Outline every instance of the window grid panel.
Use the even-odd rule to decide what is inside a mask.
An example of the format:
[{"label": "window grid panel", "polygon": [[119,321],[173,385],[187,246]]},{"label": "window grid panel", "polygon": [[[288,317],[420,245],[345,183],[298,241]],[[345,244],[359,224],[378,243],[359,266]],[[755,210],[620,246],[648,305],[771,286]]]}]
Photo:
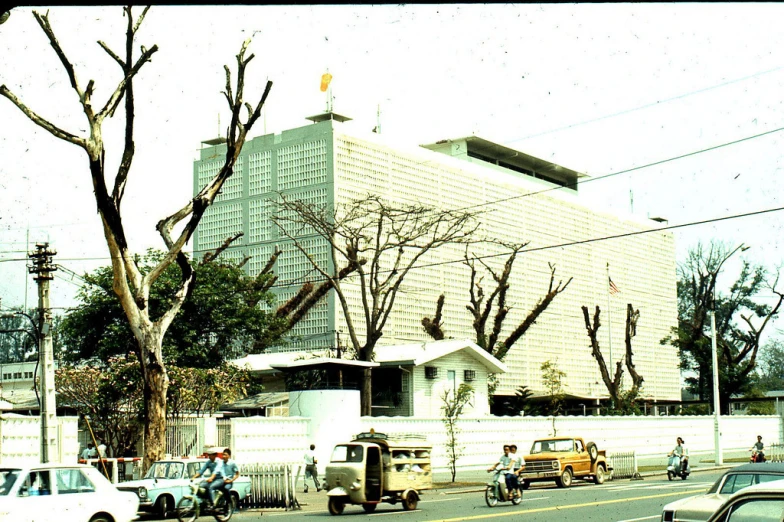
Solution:
[{"label": "window grid panel", "polygon": [[327,171],[326,140],[320,140],[312,142],[297,144],[282,148],[278,152],[278,190],[284,190],[327,182]]},{"label": "window grid panel", "polygon": [[264,194],[270,192],[271,188],[272,169],[271,154],[271,150],[256,152],[249,155],[249,196]]}]

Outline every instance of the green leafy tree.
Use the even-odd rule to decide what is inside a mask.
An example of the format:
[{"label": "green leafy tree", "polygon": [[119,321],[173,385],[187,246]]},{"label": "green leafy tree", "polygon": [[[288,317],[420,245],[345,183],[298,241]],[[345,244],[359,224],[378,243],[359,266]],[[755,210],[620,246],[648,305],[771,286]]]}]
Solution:
[{"label": "green leafy tree", "polygon": [[749,399],[746,409],[746,414],[751,415],[774,415],[776,411],[774,403],[769,401],[756,401],[753,399],[761,399],[765,398],[765,394],[761,389],[754,387],[743,396],[744,399]]},{"label": "green leafy tree", "polygon": [[133,452],[143,430],[143,397],[139,364],[134,355],[129,357],[112,357],[104,364],[79,366],[62,366],[55,371],[55,384],[58,394],[58,405],[75,409],[79,415],[89,417],[89,422],[96,436],[102,439],[111,450],[109,455],[125,455]]},{"label": "green leafy tree", "polygon": [[[223,261],[218,258],[210,258],[198,265],[198,275],[190,296],[184,303],[162,344],[164,359],[182,367],[212,368],[228,359],[240,356],[245,352],[258,353],[271,344],[280,343],[280,336],[290,327],[290,319],[272,308],[274,297],[269,288],[275,279],[271,272],[263,271],[255,276],[247,276],[243,269],[244,262]],[[61,335],[68,349],[63,355],[65,362],[77,362],[94,358],[102,360],[128,353],[138,353],[138,345],[134,338],[124,312],[112,290],[113,280],[111,267],[103,267],[86,276],[87,285],[81,289],[77,297],[81,304],[64,318],[61,327]],[[177,266],[169,266],[150,290],[149,306],[155,310],[167,309],[181,277]],[[150,250],[136,262],[145,273],[158,264],[165,252]]]},{"label": "green leafy tree", "polygon": [[[753,383],[752,373],[756,365],[761,336],[778,313],[784,299],[784,292],[777,290],[778,272],[770,276],[763,266],[754,266],[745,259],[740,259],[740,270],[727,295],[716,291],[717,279],[725,263],[739,252],[747,249],[742,244],[732,249],[719,242],[713,242],[705,248],[700,244],[690,250],[687,260],[678,266],[678,325],[662,343],[669,343],[678,348],[681,360],[681,369],[693,375],[686,378],[687,388],[703,401],[711,402],[713,398],[712,372],[711,311],[715,310],[716,333],[719,373],[720,407],[722,413],[729,414],[729,398],[747,392]],[[764,291],[772,292],[776,297],[772,304],[756,302],[755,297]]]},{"label": "green leafy tree", "polygon": [[567,374],[559,369],[556,363],[549,360],[543,363],[540,367],[542,374],[542,382],[549,396],[549,401],[545,408],[545,414],[554,416],[562,414],[564,406],[565,396],[562,383],[563,379]]},{"label": "green leafy tree", "polygon": [[456,464],[458,460],[462,455],[463,447],[459,444],[458,437],[460,430],[458,426],[458,422],[464,412],[465,408],[471,400],[473,396],[473,388],[469,385],[465,383],[461,383],[456,392],[448,389],[445,389],[441,397],[443,403],[441,408],[443,416],[442,419],[444,423],[446,430],[447,439],[446,443],[448,464],[451,475],[451,481],[455,483],[456,471]]},{"label": "green leafy tree", "polygon": [[504,397],[495,400],[497,405],[494,413],[497,415],[516,416],[522,413],[529,415],[535,415],[539,414],[539,405],[530,398],[534,394],[526,385],[521,385],[515,391],[515,395],[510,397]]},{"label": "green leafy tree", "polygon": [[763,391],[784,390],[784,342],[777,339],[768,342],[761,348],[758,362],[756,383],[758,387]]},{"label": "green leafy tree", "polygon": [[[58,391],[58,405],[74,408],[80,416],[88,416],[95,435],[104,440],[114,456],[133,454],[143,432],[144,412],[142,378],[139,362],[134,354],[111,357],[106,361],[83,365],[64,365],[55,371],[55,384]],[[185,368],[169,365],[170,386],[168,390],[167,401],[169,418],[176,418],[184,414],[208,415],[213,413],[224,404],[236,401],[246,396],[251,384],[251,379],[247,371],[228,364],[224,364],[209,369]]]}]

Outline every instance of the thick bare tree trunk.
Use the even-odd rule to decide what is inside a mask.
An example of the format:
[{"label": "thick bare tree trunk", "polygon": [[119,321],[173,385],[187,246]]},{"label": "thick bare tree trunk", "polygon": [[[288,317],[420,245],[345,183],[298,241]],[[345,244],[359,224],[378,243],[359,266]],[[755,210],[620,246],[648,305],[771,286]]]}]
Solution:
[{"label": "thick bare tree trunk", "polygon": [[144,379],[145,420],[144,435],[144,458],[143,467],[145,471],[157,460],[163,459],[166,451],[166,399],[169,382],[164,366],[157,364],[150,367],[149,365],[143,373]]},{"label": "thick bare tree trunk", "polygon": [[363,371],[363,374],[360,389],[361,416],[372,416],[372,387],[371,370],[367,369]]}]

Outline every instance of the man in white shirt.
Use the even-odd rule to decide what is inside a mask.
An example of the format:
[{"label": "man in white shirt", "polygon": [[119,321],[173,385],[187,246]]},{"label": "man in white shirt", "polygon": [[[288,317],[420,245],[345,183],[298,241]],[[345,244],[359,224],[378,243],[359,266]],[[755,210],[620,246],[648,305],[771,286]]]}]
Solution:
[{"label": "man in white shirt", "polygon": [[105,458],[107,457],[106,450],[106,446],[103,441],[104,440],[100,440],[100,444],[98,445],[97,450],[98,458]]},{"label": "man in white shirt", "polygon": [[311,443],[309,451],[306,451],[304,458],[305,463],[304,490],[306,494],[308,491],[307,479],[312,478],[316,487],[317,492],[321,491],[317,470],[317,460],[314,453],[315,445]]},{"label": "man in white shirt", "polygon": [[92,458],[93,452],[93,445],[92,443],[88,443],[87,447],[83,450],[81,454],[81,458],[82,460],[86,460]]}]

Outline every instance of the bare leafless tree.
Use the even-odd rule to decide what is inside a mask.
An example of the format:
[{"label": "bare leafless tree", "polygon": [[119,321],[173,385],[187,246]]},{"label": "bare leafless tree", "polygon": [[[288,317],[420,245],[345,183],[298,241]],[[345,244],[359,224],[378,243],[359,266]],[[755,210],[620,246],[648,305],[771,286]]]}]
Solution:
[{"label": "bare leafless tree", "polygon": [[[587,306],[582,306],[587,332],[591,343],[592,355],[596,360],[604,383],[609,393],[614,407],[632,403],[638,395],[644,379],[637,371],[633,362],[632,339],[636,334],[637,323],[640,315],[639,310],[634,310],[630,302],[627,306],[627,312],[625,332],[625,358],[617,361],[614,375],[611,377],[607,364],[601,351],[597,335],[599,329],[601,325],[600,318],[600,307],[596,306],[592,323]],[[632,388],[625,394],[622,389],[623,367],[624,361],[632,379]]]},{"label": "bare leafless tree", "polygon": [[[516,244],[512,245],[498,242],[511,250],[500,273],[479,257],[470,255],[466,249],[464,262],[470,269],[469,303],[466,307],[473,317],[472,325],[476,334],[476,344],[501,361],[513,346],[527,331],[550,305],[557,295],[565,291],[573,278],[569,278],[566,282],[560,281],[555,285],[555,265],[549,263],[551,277],[547,293],[540,299],[524,319],[503,341],[499,341],[504,323],[511,308],[507,303],[507,293],[510,287],[509,279],[517,256],[528,243]],[[436,340],[445,338],[441,316],[445,296],[441,295],[438,300],[435,319],[423,318],[422,323],[427,333]],[[488,295],[484,293],[483,278],[476,267],[478,261],[491,276],[494,284]],[[492,316],[492,325],[487,325]]]},{"label": "bare leafless tree", "polygon": [[[272,86],[270,81],[254,107],[244,101],[246,68],[255,55],[246,56],[249,40],[245,41],[236,57],[237,64],[236,83],[233,89],[230,69],[225,65],[225,98],[232,116],[226,132],[226,153],[224,163],[215,177],[186,204],[173,214],[159,221],[156,227],[167,247],[167,255],[150,272],[142,273],[129,248],[120,209],[135,152],[134,131],[135,114],[134,97],[134,79],[144,65],[149,62],[159,47],[140,47],[141,55],[134,59],[134,41],[149,7],[134,21],[132,7],[124,7],[127,24],[124,59],[102,42],[97,42],[121,68],[119,83],[103,106],[97,109],[93,104],[94,80],[90,80],[84,89],[77,78],[74,67],[57,40],[47,14],[33,13],[70,80],[70,85],[76,93],[89,127],[88,135],[80,136],[60,128],[30,109],[4,85],[0,86],[0,93],[16,105],[31,121],[56,137],[79,147],[86,152],[98,211],[111,257],[114,280],[113,288],[121,303],[138,344],[144,383],[145,423],[145,466],[163,457],[165,451],[166,395],[169,382],[161,349],[163,337],[180,309],[194,282],[194,269],[182,250],[195,231],[204,213],[219,193],[224,183],[233,173],[233,168],[249,132],[258,118]],[[114,185],[110,192],[108,187],[102,126],[106,118],[112,117],[123,100],[125,121],[124,145],[121,162],[114,178]],[[156,318],[152,317],[149,305],[150,288],[164,271],[175,262],[181,268],[181,283],[169,307]],[[241,114],[243,107],[248,111],[243,121]],[[182,229],[173,235],[174,227],[179,225]]]},{"label": "bare leafless tree", "polygon": [[[375,195],[370,195],[335,208],[310,203],[280,194],[280,210],[273,218],[279,229],[311,263],[315,270],[331,283],[343,312],[351,345],[359,360],[372,361],[374,349],[394,308],[396,296],[405,278],[425,254],[444,245],[469,241],[476,227],[473,212],[436,210],[422,205],[392,204]],[[299,239],[306,233],[320,237],[330,246],[328,263],[318,261]],[[340,274],[345,270],[356,271],[352,279],[359,287],[362,306],[358,310],[350,306],[346,290],[341,283]],[[361,385],[361,410],[363,415],[370,415],[371,401],[370,370],[365,370]],[[360,337],[358,325],[362,323],[364,334]]]}]

